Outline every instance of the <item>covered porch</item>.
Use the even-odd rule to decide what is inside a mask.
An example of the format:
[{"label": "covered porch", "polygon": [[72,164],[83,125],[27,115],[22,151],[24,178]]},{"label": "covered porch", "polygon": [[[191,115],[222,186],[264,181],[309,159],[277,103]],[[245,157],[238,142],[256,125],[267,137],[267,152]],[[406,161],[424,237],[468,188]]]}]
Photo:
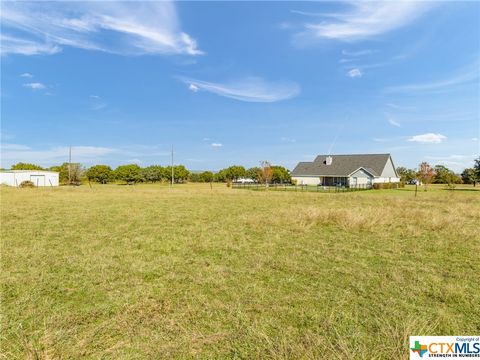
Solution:
[{"label": "covered porch", "polygon": [[348,186],[349,184],[349,178],[347,177],[327,176],[321,176],[319,185],[324,186]]}]

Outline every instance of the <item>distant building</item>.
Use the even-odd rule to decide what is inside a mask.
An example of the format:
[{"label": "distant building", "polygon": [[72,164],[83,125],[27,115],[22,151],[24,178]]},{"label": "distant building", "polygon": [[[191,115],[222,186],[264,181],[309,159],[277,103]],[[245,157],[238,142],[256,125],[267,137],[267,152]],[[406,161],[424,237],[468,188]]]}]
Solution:
[{"label": "distant building", "polygon": [[0,184],[5,185],[18,187],[24,181],[31,181],[36,186],[59,186],[59,173],[57,172],[38,170],[2,170],[0,173]]},{"label": "distant building", "polygon": [[400,178],[397,173],[390,154],[355,154],[351,155],[318,155],[313,162],[300,162],[294,169],[291,174],[292,179],[298,184],[309,185],[336,186],[345,186],[349,187],[364,186],[370,186],[376,183],[396,183],[400,182]]}]

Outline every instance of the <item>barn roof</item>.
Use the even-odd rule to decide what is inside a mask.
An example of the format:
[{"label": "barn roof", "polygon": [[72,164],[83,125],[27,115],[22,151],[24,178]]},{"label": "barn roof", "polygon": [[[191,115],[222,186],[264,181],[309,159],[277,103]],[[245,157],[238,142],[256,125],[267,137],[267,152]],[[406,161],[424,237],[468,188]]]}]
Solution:
[{"label": "barn roof", "polygon": [[[347,176],[360,168],[363,168],[376,177],[381,175],[390,156],[390,154],[349,154],[351,155],[318,155],[313,162],[299,162],[290,175],[295,176]],[[325,159],[329,156],[332,158],[332,163],[328,166]]]}]

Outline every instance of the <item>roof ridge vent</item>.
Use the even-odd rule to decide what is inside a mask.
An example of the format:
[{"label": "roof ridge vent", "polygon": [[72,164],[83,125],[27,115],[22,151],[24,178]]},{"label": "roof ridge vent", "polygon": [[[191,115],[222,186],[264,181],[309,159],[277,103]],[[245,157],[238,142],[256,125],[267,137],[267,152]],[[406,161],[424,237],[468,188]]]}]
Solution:
[{"label": "roof ridge vent", "polygon": [[333,161],[332,155],[331,157],[330,155],[326,157],[325,162],[326,165],[331,165],[332,163],[332,159]]}]

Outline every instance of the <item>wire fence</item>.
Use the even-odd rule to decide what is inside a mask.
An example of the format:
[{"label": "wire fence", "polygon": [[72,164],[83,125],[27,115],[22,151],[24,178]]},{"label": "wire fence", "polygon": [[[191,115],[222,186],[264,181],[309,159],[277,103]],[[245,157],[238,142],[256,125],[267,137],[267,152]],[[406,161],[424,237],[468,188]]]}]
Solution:
[{"label": "wire fence", "polygon": [[362,191],[372,189],[372,185],[368,184],[364,184],[352,186],[334,186],[312,185],[303,185],[281,184],[269,184],[267,187],[265,184],[255,183],[232,183],[232,188],[239,189],[244,189],[260,191],[268,190],[279,191],[307,192],[317,192],[338,193],[349,192]]}]

